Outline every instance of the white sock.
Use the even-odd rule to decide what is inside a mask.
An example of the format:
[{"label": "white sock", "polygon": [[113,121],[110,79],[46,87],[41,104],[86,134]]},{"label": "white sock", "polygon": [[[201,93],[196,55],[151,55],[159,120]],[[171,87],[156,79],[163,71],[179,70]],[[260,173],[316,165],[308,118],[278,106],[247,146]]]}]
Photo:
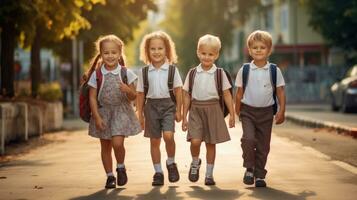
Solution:
[{"label": "white sock", "polygon": [[208,164],[207,162],[206,171],[206,177],[213,177],[213,172],[214,164]]},{"label": "white sock", "polygon": [[199,157],[192,157],[192,164],[196,166],[200,165],[199,164]]},{"label": "white sock", "polygon": [[161,163],[156,163],[158,164],[154,164],[154,166],[155,172],[162,173],[163,173],[161,166]]},{"label": "white sock", "polygon": [[108,176],[106,177],[113,176],[115,175],[111,172],[110,172],[106,174]]},{"label": "white sock", "polygon": [[123,163],[121,164],[118,163],[117,166],[117,168],[125,168],[125,165]]},{"label": "white sock", "polygon": [[175,157],[168,157],[166,161],[166,164],[169,165],[173,164],[175,161]]}]

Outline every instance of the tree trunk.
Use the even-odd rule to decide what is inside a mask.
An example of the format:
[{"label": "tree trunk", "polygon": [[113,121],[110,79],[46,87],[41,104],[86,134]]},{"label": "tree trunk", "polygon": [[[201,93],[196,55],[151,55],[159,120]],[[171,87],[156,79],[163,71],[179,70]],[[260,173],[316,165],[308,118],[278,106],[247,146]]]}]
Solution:
[{"label": "tree trunk", "polygon": [[1,41],[1,62],[0,67],[1,65],[1,94],[3,97],[7,97],[11,98],[15,96],[14,89],[14,54],[16,39],[16,32],[14,24],[5,24],[2,26]]},{"label": "tree trunk", "polygon": [[40,32],[37,28],[36,32],[36,36],[35,34],[34,40],[31,46],[31,87],[32,97],[37,97],[38,93],[39,86],[42,80],[41,77],[41,62],[40,58],[41,42],[41,30]]}]

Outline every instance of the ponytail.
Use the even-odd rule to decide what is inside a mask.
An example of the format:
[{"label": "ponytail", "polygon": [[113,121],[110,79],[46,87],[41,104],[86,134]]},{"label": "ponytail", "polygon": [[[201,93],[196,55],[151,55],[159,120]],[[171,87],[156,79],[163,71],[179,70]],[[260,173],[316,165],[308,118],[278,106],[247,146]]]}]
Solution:
[{"label": "ponytail", "polygon": [[125,66],[125,62],[123,56],[124,55],[121,55],[118,61],[121,66]]},{"label": "ponytail", "polygon": [[99,52],[94,58],[91,64],[91,66],[83,76],[82,77],[82,81],[81,79],[82,84],[86,83],[88,82],[91,75],[96,69],[99,59],[101,58],[100,53]]}]

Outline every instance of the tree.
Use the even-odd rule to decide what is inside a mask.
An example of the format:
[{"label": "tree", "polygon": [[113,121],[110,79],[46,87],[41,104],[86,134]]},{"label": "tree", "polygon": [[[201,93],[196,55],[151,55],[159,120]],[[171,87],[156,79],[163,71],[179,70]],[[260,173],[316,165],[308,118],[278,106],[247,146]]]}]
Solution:
[{"label": "tree", "polygon": [[[310,16],[309,24],[325,38],[331,45],[335,46],[340,47],[347,53],[351,54],[351,52],[357,53],[357,37],[355,37],[356,33],[357,21],[357,0],[344,0],[340,1],[332,0],[317,1],[311,0],[304,0],[303,3],[306,3]],[[353,58],[357,59],[355,53]]]}]

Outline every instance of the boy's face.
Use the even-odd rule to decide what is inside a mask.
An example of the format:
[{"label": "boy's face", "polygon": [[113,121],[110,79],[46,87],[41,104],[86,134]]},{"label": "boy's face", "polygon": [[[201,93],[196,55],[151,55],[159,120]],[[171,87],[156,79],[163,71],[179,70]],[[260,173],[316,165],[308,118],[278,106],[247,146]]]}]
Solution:
[{"label": "boy's face", "polygon": [[197,53],[197,55],[199,59],[202,66],[205,67],[211,67],[214,63],[217,58],[218,58],[219,54],[219,53],[216,47],[208,45],[202,45],[198,48]]},{"label": "boy's face", "polygon": [[250,56],[256,61],[266,61],[271,53],[271,48],[270,48],[264,43],[260,41],[254,41],[248,49],[249,51]]},{"label": "boy's face", "polygon": [[120,57],[121,54],[120,49],[117,45],[116,43],[112,42],[103,42],[101,49],[101,55],[104,63],[109,67],[114,67],[118,65],[118,61]]},{"label": "boy's face", "polygon": [[154,64],[160,64],[165,62],[166,58],[166,50],[164,42],[162,39],[154,38],[155,39],[151,39],[149,45],[149,55],[150,61]]}]

